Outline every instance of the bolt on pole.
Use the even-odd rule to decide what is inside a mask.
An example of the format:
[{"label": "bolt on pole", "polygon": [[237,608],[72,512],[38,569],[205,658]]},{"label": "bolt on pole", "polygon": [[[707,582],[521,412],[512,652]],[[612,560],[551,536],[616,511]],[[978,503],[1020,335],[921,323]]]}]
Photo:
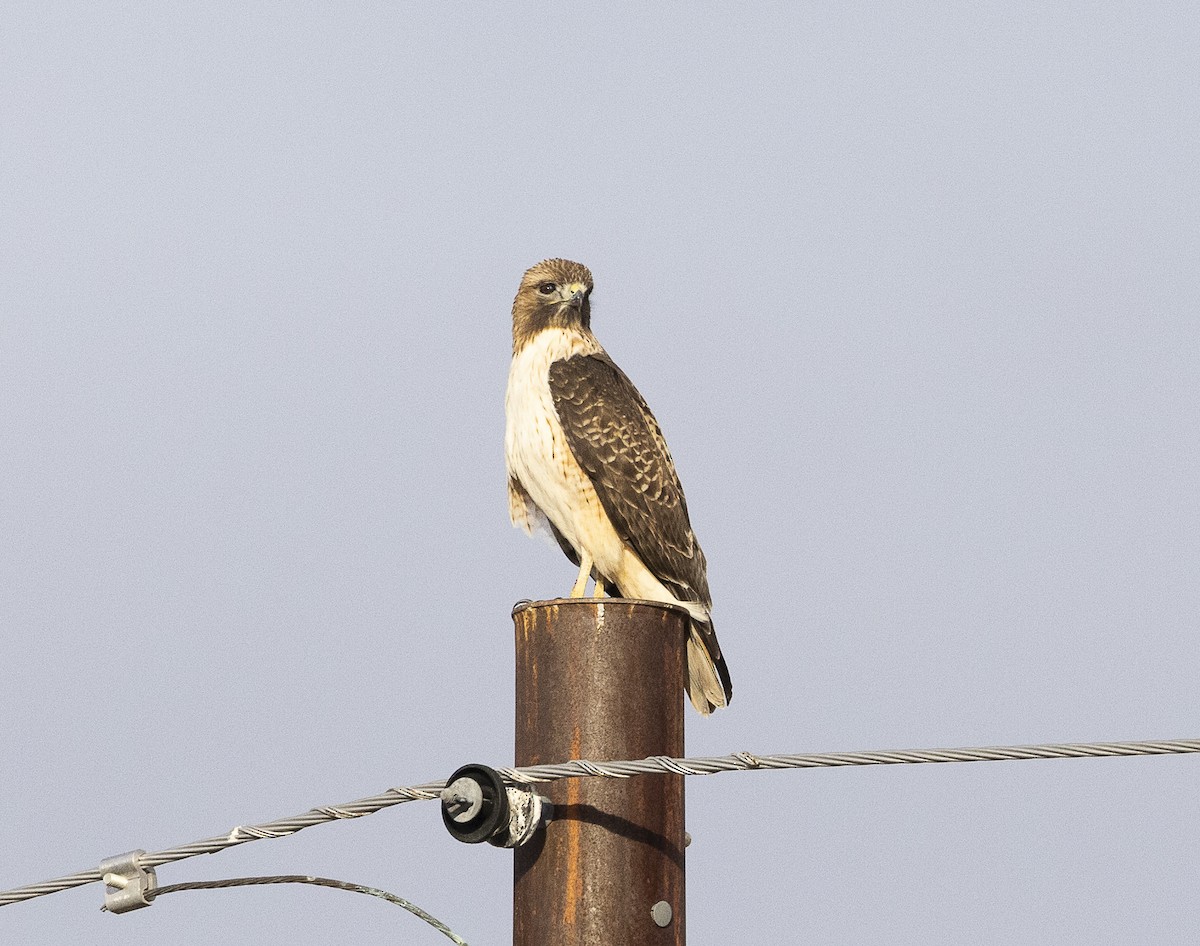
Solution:
[{"label": "bolt on pole", "polygon": [[[563,599],[519,604],[513,611],[516,639],[516,763],[518,767],[576,759],[598,761],[684,755],[684,686],[687,613],[679,607],[625,599]],[[684,778],[668,773],[626,779],[567,779],[535,787],[553,803],[553,820],[528,843],[514,850],[514,946],[685,946]]]}]

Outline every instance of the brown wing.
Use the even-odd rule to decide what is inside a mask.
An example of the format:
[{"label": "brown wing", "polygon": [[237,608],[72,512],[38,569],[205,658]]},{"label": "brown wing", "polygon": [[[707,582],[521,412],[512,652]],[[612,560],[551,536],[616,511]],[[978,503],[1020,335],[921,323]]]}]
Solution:
[{"label": "brown wing", "polygon": [[655,418],[634,385],[606,354],[579,355],[552,363],[549,373],[550,391],[565,435],[576,461],[590,477],[602,505],[616,529],[645,565],[682,600],[698,601],[711,607],[704,555],[691,528],[684,495],[669,452]]}]

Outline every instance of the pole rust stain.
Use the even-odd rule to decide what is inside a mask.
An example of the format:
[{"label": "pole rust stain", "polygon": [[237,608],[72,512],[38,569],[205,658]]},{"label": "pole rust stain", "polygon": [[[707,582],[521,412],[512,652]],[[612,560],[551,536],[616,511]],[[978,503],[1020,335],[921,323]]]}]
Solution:
[{"label": "pole rust stain", "polygon": [[[563,921],[568,928],[576,924],[576,909],[582,895],[583,889],[581,857],[581,822],[576,819],[567,819],[565,823],[567,832],[566,847],[566,890]],[[576,806],[580,802],[581,788],[581,779],[572,779],[567,781],[567,807]],[[572,750],[571,759],[580,758],[581,738],[580,728],[577,724],[573,729],[571,742]]]}]

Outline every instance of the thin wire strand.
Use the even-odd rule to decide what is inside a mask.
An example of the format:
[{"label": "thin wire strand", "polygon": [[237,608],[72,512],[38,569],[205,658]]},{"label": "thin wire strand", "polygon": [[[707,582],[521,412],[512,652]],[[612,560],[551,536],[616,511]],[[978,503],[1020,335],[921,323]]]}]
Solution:
[{"label": "thin wire strand", "polygon": [[[652,757],[643,760],[594,762],[582,760],[520,768],[496,769],[508,783],[539,783],[578,777],[626,778],[644,774],[709,775],[723,772],[778,769],[798,769],[851,766],[1143,756],[1200,753],[1200,740],[1166,740],[1160,741],[1086,743],[919,750],[852,752],[813,754],[757,755],[745,752],[719,757],[688,758]],[[334,806],[319,807],[302,814],[257,825],[234,827],[228,834],[140,856],[140,865],[145,868],[159,866],[203,854],[215,853],[254,840],[285,837],[312,826],[342,819],[361,817],[408,801],[437,799],[447,783],[443,780],[407,787],[391,788],[380,794]],[[100,870],[94,869],[0,893],[0,907],[102,880]]]},{"label": "thin wire strand", "polygon": [[241,886],[287,884],[291,883],[312,885],[344,890],[376,897],[399,906],[416,916],[446,936],[459,946],[468,946],[467,942],[456,934],[442,922],[408,900],[378,888],[327,878],[304,875],[281,875],[273,876],[232,878],[220,880],[183,882],[161,887],[146,896],[151,901],[165,894],[191,890],[232,888]]}]

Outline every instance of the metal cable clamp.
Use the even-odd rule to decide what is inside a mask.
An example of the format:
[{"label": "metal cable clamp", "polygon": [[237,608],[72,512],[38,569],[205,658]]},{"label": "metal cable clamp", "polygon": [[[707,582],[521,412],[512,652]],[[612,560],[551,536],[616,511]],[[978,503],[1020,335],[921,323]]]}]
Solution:
[{"label": "metal cable clamp", "polygon": [[147,853],[140,849],[106,859],[100,863],[99,870],[105,887],[104,910],[116,914],[123,913],[149,906],[157,889],[157,879],[154,869],[141,867],[140,858]]}]

